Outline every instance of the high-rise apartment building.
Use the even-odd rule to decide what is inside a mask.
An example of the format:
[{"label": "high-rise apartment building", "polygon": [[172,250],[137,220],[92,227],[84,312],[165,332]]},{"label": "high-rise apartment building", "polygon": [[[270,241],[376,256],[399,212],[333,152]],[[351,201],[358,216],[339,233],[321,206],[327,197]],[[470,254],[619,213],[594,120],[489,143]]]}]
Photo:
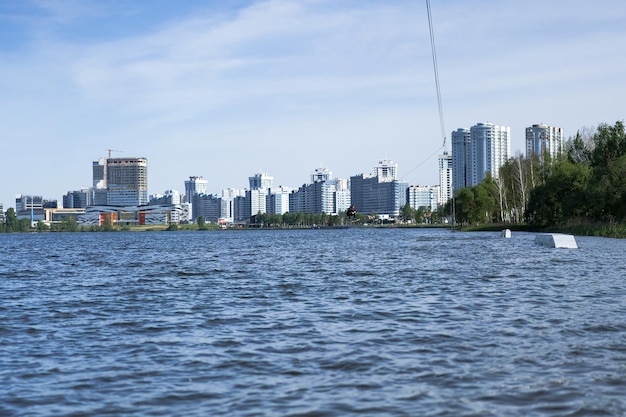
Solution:
[{"label": "high-rise apartment building", "polygon": [[330,214],[334,215],[346,210],[349,206],[349,192],[347,189],[347,180],[343,179],[333,179],[331,170],[321,167],[314,170],[311,176],[311,183],[302,185],[298,190],[294,190],[289,196],[289,212],[295,213],[299,212],[315,214]]},{"label": "high-rise apartment building", "polygon": [[194,221],[197,221],[201,216],[207,222],[215,223],[220,219],[222,207],[221,206],[221,199],[214,195],[206,194],[194,194],[192,200],[192,216]]},{"label": "high-rise apartment building", "polygon": [[471,171],[471,138],[470,129],[460,128],[451,133],[452,153],[452,181],[453,193],[456,193],[460,189],[464,188],[470,185]]},{"label": "high-rise apartment building", "polygon": [[274,188],[270,189],[267,198],[267,205],[266,212],[273,214],[278,214],[282,215],[289,211],[289,196],[291,192],[291,188],[280,186],[282,187]]},{"label": "high-rise apartment building", "polygon": [[106,189],[106,158],[101,158],[97,161],[93,161],[92,173],[93,183],[92,187],[95,189]]},{"label": "high-rise apartment building", "polygon": [[181,198],[180,193],[176,190],[166,190],[163,194],[151,195],[149,201],[149,205],[181,205]]},{"label": "high-rise apartment building", "polygon": [[526,128],[526,156],[527,158],[534,154],[538,155],[541,159],[546,154],[553,158],[557,157],[563,152],[564,146],[564,138],[562,128],[550,126],[542,124],[536,124]]},{"label": "high-rise apartment building", "polygon": [[496,179],[499,175],[499,170],[510,157],[510,127],[497,125],[490,123],[479,123],[468,129],[462,129],[452,132],[452,153],[453,183],[454,193],[463,188],[480,184],[489,174]]},{"label": "high-rise apartment building", "polygon": [[194,195],[199,194],[206,194],[208,186],[208,181],[203,179],[202,176],[190,176],[188,181],[185,181],[185,193],[184,202],[191,203]]},{"label": "high-rise apartment building", "polygon": [[323,181],[328,181],[332,179],[332,173],[328,168],[320,167],[321,168],[316,168],[314,172],[311,175],[311,183],[313,183]]},{"label": "high-rise apartment building", "polygon": [[327,181],[318,181],[308,184],[301,185],[298,190],[294,190],[289,196],[289,211],[294,213],[298,212],[316,214],[337,214],[335,193],[336,193],[336,180],[329,180]]},{"label": "high-rise apartment building", "polygon": [[273,177],[266,173],[259,173],[249,178],[250,190],[266,190],[273,187]]},{"label": "high-rise apartment building", "polygon": [[245,190],[239,189],[233,189],[231,188],[222,190],[221,197],[221,218],[231,223],[236,220],[238,221],[242,219],[242,217],[239,217],[241,212],[240,208],[240,202],[245,200]]},{"label": "high-rise apartment building", "polygon": [[148,203],[147,170],[147,158],[106,158],[106,177],[107,205],[116,206],[133,206],[144,205]]},{"label": "high-rise apartment building", "polygon": [[344,179],[338,178],[335,184],[336,188],[335,195],[335,204],[337,213],[345,213],[351,204],[351,196],[349,187],[349,183],[348,179]]},{"label": "high-rise apartment building", "polygon": [[482,182],[488,174],[495,178],[499,177],[499,168],[504,165],[510,156],[510,127],[496,125],[491,123],[478,123],[470,128],[472,152],[471,151],[472,173],[472,186],[476,186]]},{"label": "high-rise apartment building", "polygon": [[397,180],[397,173],[398,165],[390,160],[382,160],[374,167],[374,174],[378,179],[379,182],[389,182]]},{"label": "high-rise apartment building", "polygon": [[363,174],[350,177],[350,188],[351,202],[355,207],[358,212],[367,214],[374,213],[381,215],[398,216],[401,208],[405,205],[406,199],[406,190],[408,187],[408,183],[397,180],[397,165],[388,159],[380,162],[375,168],[376,175],[365,175]]},{"label": "high-rise apartment building", "polygon": [[438,205],[443,205],[447,203],[450,199],[452,195],[452,177],[453,173],[452,164],[452,155],[446,152],[439,156],[439,193],[437,199]]}]

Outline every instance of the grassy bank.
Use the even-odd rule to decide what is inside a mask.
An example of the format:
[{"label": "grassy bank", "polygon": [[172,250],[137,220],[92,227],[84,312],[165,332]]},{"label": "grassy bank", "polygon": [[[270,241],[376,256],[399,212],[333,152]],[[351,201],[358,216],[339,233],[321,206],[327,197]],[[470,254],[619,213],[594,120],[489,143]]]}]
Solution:
[{"label": "grassy bank", "polygon": [[525,224],[490,224],[467,227],[462,227],[457,230],[464,231],[500,231],[505,229],[509,229],[513,231],[539,232],[563,233],[584,236],[593,236],[615,238],[626,238],[626,224],[608,223],[592,223],[576,222],[578,223],[546,228],[538,228]]}]

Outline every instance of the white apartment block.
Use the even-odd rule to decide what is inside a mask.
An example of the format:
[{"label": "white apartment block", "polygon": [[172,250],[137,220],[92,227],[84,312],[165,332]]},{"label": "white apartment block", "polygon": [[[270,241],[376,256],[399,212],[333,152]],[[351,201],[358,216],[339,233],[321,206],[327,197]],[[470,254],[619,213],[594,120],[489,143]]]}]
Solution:
[{"label": "white apartment block", "polygon": [[381,160],[374,168],[374,174],[378,179],[379,182],[389,182],[397,180],[397,176],[398,164],[390,160]]},{"label": "white apartment block", "polygon": [[208,181],[204,180],[202,176],[190,176],[188,181],[185,181],[185,195],[184,202],[191,203],[194,195],[201,194],[206,194],[208,186]]},{"label": "white apartment block", "polygon": [[280,186],[282,187],[274,188],[270,189],[266,204],[267,204],[266,212],[273,214],[279,214],[281,215],[287,213],[289,210],[289,195],[291,192],[291,188]]},{"label": "white apartment block", "polygon": [[481,183],[489,173],[493,178],[498,178],[499,174],[499,168],[503,166],[509,158],[511,153],[510,148],[510,127],[497,125],[490,123],[478,123],[470,128],[471,144],[471,159],[472,167],[471,186],[475,186]]},{"label": "white apartment block", "polygon": [[468,130],[462,128],[452,132],[452,148],[453,188],[455,194],[461,188],[479,185],[489,174],[496,179],[499,175],[499,170],[507,161],[510,157],[510,127],[497,125],[490,123],[478,123]]},{"label": "white apartment block", "polygon": [[416,209],[424,207],[431,211],[436,211],[438,207],[438,201],[440,193],[440,186],[410,186],[407,190],[407,201],[412,209]]},{"label": "white apartment block", "polygon": [[[273,187],[273,177],[266,173],[258,173],[253,176],[249,178],[250,190],[266,190]],[[252,213],[255,214],[257,213]]]},{"label": "white apartment block", "polygon": [[336,179],[336,191],[335,195],[336,205],[335,203],[336,212],[339,213],[346,212],[351,204],[350,192],[349,187],[349,181],[346,179]]},{"label": "white apartment block", "polygon": [[332,179],[332,173],[329,169],[324,167],[319,167],[321,168],[316,168],[314,172],[311,175],[311,183],[313,183],[321,181],[328,181]]},{"label": "white apartment block", "polygon": [[550,126],[542,124],[536,124],[526,128],[526,156],[527,158],[534,154],[538,155],[542,159],[545,153],[554,158],[558,157],[563,152],[564,146],[564,138],[562,128]]},{"label": "white apartment block", "polygon": [[452,195],[452,177],[453,173],[452,164],[452,155],[446,152],[439,156],[439,187],[438,204],[443,205],[447,203],[450,199]]}]

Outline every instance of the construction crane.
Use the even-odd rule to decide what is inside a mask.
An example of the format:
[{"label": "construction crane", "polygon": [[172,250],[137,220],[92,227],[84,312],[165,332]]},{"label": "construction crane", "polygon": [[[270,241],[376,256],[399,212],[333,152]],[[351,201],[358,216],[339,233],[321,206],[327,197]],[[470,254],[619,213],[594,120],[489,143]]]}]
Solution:
[{"label": "construction crane", "polygon": [[120,150],[110,149],[106,149],[104,150],[108,152],[108,158],[111,158],[111,152],[124,152]]}]

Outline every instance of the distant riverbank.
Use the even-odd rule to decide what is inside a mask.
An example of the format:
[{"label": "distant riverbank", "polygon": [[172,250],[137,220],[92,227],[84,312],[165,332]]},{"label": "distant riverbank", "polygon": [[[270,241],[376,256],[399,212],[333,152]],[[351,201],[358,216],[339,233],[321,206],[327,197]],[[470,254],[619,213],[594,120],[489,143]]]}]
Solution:
[{"label": "distant riverbank", "polygon": [[[190,231],[235,230],[284,230],[307,229],[345,229],[354,228],[387,229],[397,228],[408,229],[450,229],[451,225],[437,224],[359,224],[328,226],[306,225],[298,226],[294,225],[284,226],[233,226],[225,228],[212,223],[204,225],[192,224],[148,225],[98,226],[78,227],[74,230],[68,230],[32,229],[26,233],[56,233],[65,231],[82,232],[157,232]],[[625,239],[626,235],[626,224],[610,224],[581,223],[569,225],[542,229],[526,224],[488,224],[472,226],[456,226],[455,230],[463,232],[495,232],[507,229],[512,231],[535,232],[547,232],[564,233],[582,236],[592,236]]]},{"label": "distant riverbank", "polygon": [[585,223],[578,223],[576,224],[558,226],[542,229],[525,224],[492,224],[467,227],[461,227],[457,230],[466,231],[498,231],[508,229],[514,231],[537,232],[545,232],[564,233],[582,236],[591,236],[626,239],[626,224]]}]

